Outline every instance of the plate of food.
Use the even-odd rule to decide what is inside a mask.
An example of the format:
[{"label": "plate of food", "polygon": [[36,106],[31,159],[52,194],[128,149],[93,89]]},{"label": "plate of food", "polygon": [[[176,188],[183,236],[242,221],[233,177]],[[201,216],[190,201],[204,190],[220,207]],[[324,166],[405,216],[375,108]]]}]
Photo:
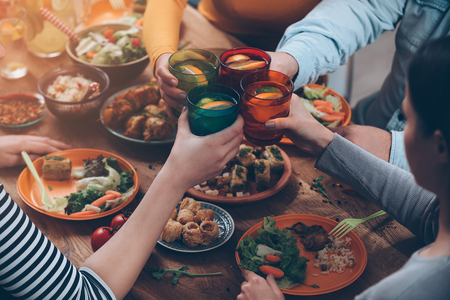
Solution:
[{"label": "plate of food", "polygon": [[71,149],[53,153],[38,159],[33,162],[36,170],[50,199],[51,203],[42,203],[42,194],[41,189],[28,168],[25,168],[19,176],[17,183],[17,189],[24,202],[32,208],[44,214],[57,218],[69,220],[86,220],[100,218],[114,213],[120,210],[130,203],[137,193],[139,188],[139,178],[133,166],[121,157],[107,151],[91,149]]},{"label": "plate of food", "polygon": [[18,93],[11,93],[0,95],[0,126],[14,128],[18,128],[28,126],[36,123],[43,119],[48,112],[44,99],[40,94],[32,93],[16,92]]},{"label": "plate of food", "polygon": [[364,245],[357,235],[352,231],[341,239],[336,239],[327,235],[338,223],[333,220],[324,217],[306,214],[292,214],[273,217],[268,217],[248,230],[239,241],[236,251],[236,260],[241,269],[251,270],[264,277],[270,273],[274,275],[279,286],[284,294],[303,296],[320,295],[336,291],[353,283],[363,272],[367,264],[367,252]]},{"label": "plate of food", "polygon": [[186,196],[173,212],[158,241],[159,244],[174,251],[194,253],[207,251],[217,248],[229,240],[233,233],[235,227],[234,222],[230,214],[223,209],[210,203],[195,200]]},{"label": "plate of food", "polygon": [[171,143],[175,140],[176,132],[176,126],[168,117],[165,111],[165,105],[160,96],[156,82],[153,81],[144,85],[138,85],[127,88],[116,93],[109,97],[102,107],[100,113],[101,121],[105,128],[114,135],[122,139],[136,143],[147,144],[164,144]]},{"label": "plate of food", "polygon": [[222,204],[242,204],[262,200],[275,194],[281,190],[287,184],[292,173],[292,164],[287,154],[276,145],[262,147],[256,146],[245,140],[240,145],[238,155],[225,165],[221,175],[212,178],[188,190],[186,193],[193,197],[210,202]]},{"label": "plate of food", "polygon": [[[316,119],[322,124],[327,127],[337,127],[346,126],[349,124],[351,117],[351,109],[347,101],[340,95],[329,87],[324,86],[326,85],[311,84],[304,87],[302,95],[300,99],[305,106],[312,115]],[[279,142],[282,144],[294,144],[289,138],[285,137]]]}]

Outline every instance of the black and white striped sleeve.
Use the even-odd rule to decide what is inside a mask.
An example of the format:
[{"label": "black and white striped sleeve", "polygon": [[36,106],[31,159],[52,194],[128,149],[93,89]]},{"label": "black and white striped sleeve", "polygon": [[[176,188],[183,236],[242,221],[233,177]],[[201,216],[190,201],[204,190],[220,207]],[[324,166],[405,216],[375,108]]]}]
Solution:
[{"label": "black and white striped sleeve", "polygon": [[115,299],[114,294],[98,275],[88,268],[83,267],[78,270],[71,263],[39,230],[5,191],[2,184],[0,184],[0,286],[13,296],[22,299]]}]

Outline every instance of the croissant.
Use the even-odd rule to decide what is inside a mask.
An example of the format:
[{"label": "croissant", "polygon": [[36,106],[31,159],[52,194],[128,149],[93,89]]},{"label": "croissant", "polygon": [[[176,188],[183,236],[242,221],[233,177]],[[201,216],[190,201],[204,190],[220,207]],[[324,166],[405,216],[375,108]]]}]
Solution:
[{"label": "croissant", "polygon": [[204,221],[199,226],[201,231],[203,235],[203,241],[202,245],[207,245],[214,241],[219,235],[219,229],[218,224],[212,221]]},{"label": "croissant", "polygon": [[200,203],[189,197],[185,197],[180,205],[180,210],[183,209],[187,209],[193,212],[195,216],[195,214],[201,209],[201,203]]},{"label": "croissant", "polygon": [[194,217],[194,222],[201,224],[203,221],[214,221],[215,215],[213,211],[214,210],[209,209],[203,210],[205,209],[202,209],[198,211]]},{"label": "croissant", "polygon": [[183,226],[182,235],[182,239],[186,246],[189,247],[195,247],[198,245],[203,243],[203,235],[198,224],[194,222],[189,222]]},{"label": "croissant", "polygon": [[171,219],[169,219],[161,234],[161,239],[169,243],[181,239],[181,234],[183,229],[183,225]]},{"label": "croissant", "polygon": [[185,209],[180,209],[180,211],[178,213],[177,221],[183,225],[189,222],[193,222],[194,218],[194,214],[192,211]]}]

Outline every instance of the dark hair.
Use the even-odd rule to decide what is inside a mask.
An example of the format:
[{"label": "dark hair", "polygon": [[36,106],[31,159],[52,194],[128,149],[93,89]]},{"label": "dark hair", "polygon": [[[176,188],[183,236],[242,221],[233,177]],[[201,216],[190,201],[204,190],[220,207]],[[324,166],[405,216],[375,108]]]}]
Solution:
[{"label": "dark hair", "polygon": [[422,46],[415,54],[411,60],[408,69],[408,78],[411,104],[419,119],[419,126],[425,135],[429,135],[438,129],[442,132],[447,143],[450,145],[450,36],[433,40]]}]

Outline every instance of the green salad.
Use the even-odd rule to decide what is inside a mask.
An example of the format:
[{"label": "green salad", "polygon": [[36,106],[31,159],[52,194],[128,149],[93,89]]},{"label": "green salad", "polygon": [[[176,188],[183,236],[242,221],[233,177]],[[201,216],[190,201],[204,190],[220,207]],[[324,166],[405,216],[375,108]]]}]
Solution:
[{"label": "green salad", "polygon": [[[289,289],[299,284],[303,284],[306,278],[305,274],[308,260],[306,257],[300,256],[300,250],[297,245],[297,238],[292,235],[292,231],[288,229],[282,229],[275,228],[276,220],[271,217],[265,217],[263,223],[263,227],[257,230],[258,236],[255,240],[252,236],[248,236],[241,240],[237,249],[240,257],[240,267],[252,271],[261,276],[266,277],[260,270],[260,267],[266,265],[276,267],[284,272],[284,276],[276,280],[279,287],[285,289]],[[280,259],[277,263],[269,262],[266,258],[267,255],[272,256],[278,256]],[[313,285],[313,289],[319,286]]]},{"label": "green salad", "polygon": [[102,31],[90,31],[85,37],[81,39],[75,50],[77,57],[89,63],[96,65],[114,65],[126,63],[142,58],[147,54],[140,33],[140,28],[133,26],[130,29],[115,31],[111,28],[106,28]]}]

